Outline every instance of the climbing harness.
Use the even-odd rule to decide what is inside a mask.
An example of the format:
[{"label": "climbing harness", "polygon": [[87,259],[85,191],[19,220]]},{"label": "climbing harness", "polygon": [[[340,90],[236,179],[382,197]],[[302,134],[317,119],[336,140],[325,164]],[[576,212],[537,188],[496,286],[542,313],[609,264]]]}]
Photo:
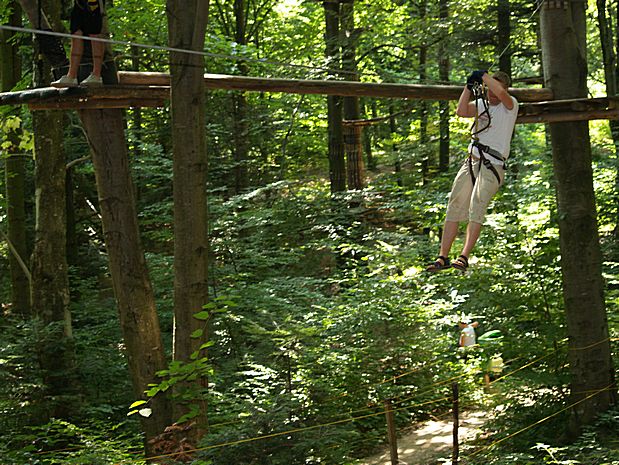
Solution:
[{"label": "climbing harness", "polygon": [[[484,155],[488,155],[502,162],[503,169],[505,169],[505,159],[499,152],[486,145],[479,142],[478,134],[482,132],[490,127],[491,121],[491,116],[489,112],[489,104],[486,90],[482,84],[476,83],[471,90],[475,103],[476,109],[474,121],[471,127],[472,143],[471,151],[467,159],[468,167],[473,185],[476,181],[476,177],[473,168],[473,151],[476,147],[479,156],[480,162],[478,173],[481,171],[482,165],[491,171],[496,178],[500,186],[501,178],[493,163]],[[486,116],[487,122],[483,128],[479,129],[479,121],[482,116]],[[480,114],[479,109],[480,101],[483,107],[483,111]]]}]

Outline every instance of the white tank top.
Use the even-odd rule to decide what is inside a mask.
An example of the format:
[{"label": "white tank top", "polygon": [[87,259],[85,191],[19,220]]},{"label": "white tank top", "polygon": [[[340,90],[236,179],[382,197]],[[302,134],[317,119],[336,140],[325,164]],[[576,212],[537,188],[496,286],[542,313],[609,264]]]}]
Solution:
[{"label": "white tank top", "polygon": [[[486,145],[500,153],[505,160],[509,157],[511,140],[515,123],[518,114],[519,102],[511,95],[514,105],[512,109],[508,110],[502,102],[496,105],[489,105],[490,123],[489,127],[476,135],[480,143]],[[485,127],[488,123],[488,115],[484,114],[479,118],[478,125],[478,130]],[[471,143],[468,150],[472,153],[474,158],[479,158],[476,148],[474,151]],[[487,157],[493,164],[502,165],[502,162],[490,156]],[[483,112],[483,103],[478,99],[477,106],[479,113]],[[471,131],[475,131],[474,127]]]}]

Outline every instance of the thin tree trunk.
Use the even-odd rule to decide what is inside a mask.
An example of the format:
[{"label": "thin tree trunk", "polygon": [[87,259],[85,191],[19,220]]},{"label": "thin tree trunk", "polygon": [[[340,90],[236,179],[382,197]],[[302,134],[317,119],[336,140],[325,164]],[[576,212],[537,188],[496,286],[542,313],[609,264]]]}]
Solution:
[{"label": "thin tree trunk", "polygon": [[[17,132],[12,132],[6,135],[10,145],[5,148],[5,179],[8,227],[8,238],[14,248],[21,259],[26,263],[28,254],[26,226],[25,190],[26,157],[19,154],[19,138]],[[21,78],[21,61],[18,54],[18,45],[13,43],[14,32],[2,30],[0,34],[0,75],[2,79],[1,88],[3,92],[12,90]],[[30,284],[28,278],[19,264],[19,260],[12,252],[9,256],[9,262],[11,281],[11,297],[12,313],[26,317],[30,315]],[[14,1],[8,5],[13,10],[8,24],[18,27],[22,25],[21,16],[21,9],[18,3]]]},{"label": "thin tree trunk", "polygon": [[[236,193],[243,192],[249,185],[248,165],[249,147],[248,107],[246,93],[245,91],[239,91],[231,93],[234,109],[233,115],[234,121],[234,133],[235,189]],[[234,0],[235,30],[235,35],[234,39],[236,43],[242,46],[246,45],[248,41],[246,32],[247,20],[245,15],[246,7],[246,0]],[[248,68],[246,62],[241,61],[237,63],[240,75],[248,75]]]},{"label": "thin tree trunk", "polygon": [[[616,389],[612,362],[601,272],[601,253],[598,235],[588,126],[586,122],[558,123],[550,125],[554,169],[556,180],[564,302],[566,310],[570,369],[571,373],[571,400],[578,403],[573,407],[569,430],[572,435],[580,434],[582,426],[592,423],[598,414],[607,410],[616,398]],[[585,2],[560,2],[544,3],[541,10],[541,23],[545,84],[553,90],[556,99],[581,98],[587,96],[587,86]]]},{"label": "thin tree trunk", "polygon": [[[346,186],[345,155],[344,150],[342,123],[343,110],[342,105],[342,98],[338,96],[327,96],[328,124],[328,151],[330,182],[331,193],[346,191]],[[340,69],[340,40],[339,36],[340,24],[340,6],[338,0],[325,0],[323,4],[325,12],[325,21],[326,25],[325,40],[326,44],[325,53],[327,60],[328,67],[331,69]]]},{"label": "thin tree trunk", "polygon": [[[617,72],[618,68],[617,57],[614,45],[614,39],[612,30],[607,13],[607,9],[606,0],[597,0],[598,22],[602,52],[607,97],[617,95]],[[616,182],[615,189],[616,203],[618,212],[615,222],[615,236],[619,238],[619,121],[613,120],[609,120],[609,124],[615,148],[616,161]]]},{"label": "thin tree trunk", "polygon": [[[422,170],[422,181],[424,185],[428,182],[431,162],[430,161],[430,151],[428,139],[428,122],[429,104],[424,100],[418,102],[419,106],[419,145],[422,158],[421,162]],[[426,82],[427,78],[427,57],[428,47],[423,41],[419,48],[419,79],[422,84]],[[419,19],[424,23],[427,15],[427,0],[421,0],[419,7]]]},{"label": "thin tree trunk", "polygon": [[[174,361],[190,362],[190,356],[209,338],[206,330],[200,338],[190,336],[195,330],[202,329],[203,323],[194,317],[208,301],[208,220],[206,186],[207,178],[207,161],[205,127],[205,93],[203,81],[204,61],[202,56],[174,52],[170,53],[172,129],[174,162],[174,269],[175,273],[174,290]],[[170,47],[195,50],[203,50],[209,2],[202,0],[167,0]],[[195,418],[198,424],[193,436],[196,440],[202,429],[206,427],[206,414],[204,406],[199,404],[201,415]],[[186,405],[176,404],[175,415],[187,413]],[[197,382],[204,388],[207,380],[200,378]]]},{"label": "thin tree trunk", "polygon": [[[365,154],[367,163],[366,165],[369,170],[375,170],[377,166],[377,162],[374,156],[372,146],[373,133],[372,126],[368,126],[363,130],[362,136],[363,150]],[[367,118],[368,112],[368,104],[366,101],[363,106],[364,112]]]},{"label": "thin tree trunk", "polygon": [[511,59],[512,53],[510,49],[509,49],[511,37],[510,12],[510,0],[498,0],[498,31],[497,54],[500,54],[499,61],[499,69],[511,76]]},{"label": "thin tree trunk", "polygon": [[[449,149],[450,141],[450,117],[451,115],[449,101],[439,101],[439,132],[440,136],[439,149],[439,165],[438,169],[441,173],[448,172],[450,151]],[[447,52],[447,31],[445,28],[449,14],[449,4],[448,0],[439,0],[439,16],[444,25],[441,31],[444,31],[443,37],[439,44],[439,79],[444,84],[449,82],[450,64],[449,56]]]},{"label": "thin tree trunk", "polygon": [[[125,138],[123,112],[117,109],[101,110],[83,110],[78,112],[88,138],[95,170],[106,247],[108,254],[110,270],[119,311],[121,327],[135,396],[141,399],[151,383],[157,382],[156,373],[167,366],[161,340],[160,331],[154,296],[147,270],[139,234],[133,188],[128,163],[128,153]],[[148,451],[148,440],[160,433],[171,423],[169,404],[165,396],[159,395],[151,400],[152,416],[141,419]],[[19,0],[32,25],[40,24],[36,0]],[[42,27],[50,28],[46,18],[41,17]]]},{"label": "thin tree trunk", "polygon": [[[346,153],[348,188],[352,190],[361,189],[365,186],[365,175],[361,135],[363,128],[359,126],[350,126],[344,129],[344,148]],[[350,80],[358,81],[356,58],[356,43],[358,39],[358,32],[355,28],[354,9],[354,0],[341,4],[342,46],[342,68],[349,73]],[[359,97],[344,97],[344,120],[355,120],[360,119]]]}]

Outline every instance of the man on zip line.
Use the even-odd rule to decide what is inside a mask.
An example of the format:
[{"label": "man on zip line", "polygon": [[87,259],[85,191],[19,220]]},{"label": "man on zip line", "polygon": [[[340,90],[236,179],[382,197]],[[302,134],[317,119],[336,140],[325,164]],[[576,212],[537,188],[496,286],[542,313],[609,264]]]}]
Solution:
[{"label": "man on zip line", "polygon": [[[488,205],[504,180],[505,164],[510,152],[510,144],[518,112],[518,101],[508,93],[510,78],[506,73],[499,71],[490,76],[486,71],[475,71],[470,75],[459,99],[456,114],[461,117],[476,118],[472,130],[472,139],[468,148],[469,156],[460,169],[454,181],[449,198],[439,254],[435,262],[427,267],[425,271],[436,272],[452,267],[461,271],[466,271],[470,254],[478,240]],[[451,263],[448,257],[453,243],[457,235],[460,222],[468,222],[464,246],[459,256]],[[488,87],[487,102],[481,90],[484,84]]]}]

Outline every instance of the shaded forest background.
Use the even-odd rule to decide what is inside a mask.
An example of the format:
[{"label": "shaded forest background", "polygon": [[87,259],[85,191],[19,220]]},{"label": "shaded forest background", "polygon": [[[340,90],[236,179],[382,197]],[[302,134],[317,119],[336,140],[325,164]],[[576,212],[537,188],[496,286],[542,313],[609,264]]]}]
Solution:
[{"label": "shaded forest background", "polygon": [[[183,444],[185,432],[158,438],[162,453],[197,447],[201,452],[167,459],[219,464],[351,464],[374,451],[385,439],[383,399],[394,398],[399,429],[429,417],[449,414],[451,381],[459,381],[463,408],[488,410],[487,434],[462,450],[468,464],[619,463],[619,410],[610,408],[576,438],[566,435],[570,384],[556,198],[549,135],[544,125],[517,125],[506,182],[492,205],[469,274],[425,275],[422,270],[435,256],[449,187],[467,149],[469,122],[455,117],[452,104],[361,98],[358,117],[393,116],[363,131],[364,189],[334,189],[328,157],[329,100],[323,96],[208,91],[204,105],[208,162],[209,302],[196,317],[201,328],[190,333],[195,340],[208,333],[207,351],[185,363],[171,362],[140,403],[133,392],[109,269],[93,165],[81,122],[74,112],[63,113],[63,147],[67,177],[67,250],[72,361],[53,374],[67,387],[60,394],[49,390],[49,344],[62,320],[47,324],[26,305],[18,309],[11,298],[10,251],[5,240],[0,245],[0,463],[77,464],[138,463],[145,456],[140,416],[158,415],[148,399],[171,391],[186,409],[174,419],[187,427],[195,417],[208,421],[200,438]],[[463,2],[444,4],[421,1],[354,1],[354,70],[365,82],[462,83],[473,69],[507,67],[519,87],[542,82],[537,7],[526,2],[508,2],[508,37],[496,33],[506,2]],[[205,47],[207,72],[307,79],[346,78],[325,45],[325,7],[320,1],[211,1]],[[168,108],[125,110],[126,133],[141,236],[167,357],[171,359],[174,310],[174,233],[172,120]],[[616,368],[619,298],[618,197],[619,161],[608,121],[590,122],[594,179],[609,330]],[[34,115],[25,109],[1,108],[3,163],[16,154],[24,162],[26,258],[33,252],[35,235]],[[169,42],[165,2],[118,0],[107,3],[110,32],[114,39],[154,45]],[[598,10],[606,11],[611,27],[618,24],[616,3],[588,5],[588,84],[592,96],[608,93]],[[464,317],[480,321],[480,332],[500,329],[503,340],[464,359],[457,351],[458,321]],[[157,49],[112,47],[119,70],[168,71],[169,55]],[[16,89],[31,88],[40,63],[30,35],[17,35],[14,42],[23,57]],[[506,363],[504,377],[487,389],[482,382],[485,362],[498,352]],[[7,189],[11,176],[0,179],[0,229],[7,232]],[[180,380],[208,379],[207,387],[179,389]],[[16,3],[1,0],[4,25]],[[449,134],[445,134],[440,115],[449,116]],[[448,164],[439,156],[449,147]]]}]

